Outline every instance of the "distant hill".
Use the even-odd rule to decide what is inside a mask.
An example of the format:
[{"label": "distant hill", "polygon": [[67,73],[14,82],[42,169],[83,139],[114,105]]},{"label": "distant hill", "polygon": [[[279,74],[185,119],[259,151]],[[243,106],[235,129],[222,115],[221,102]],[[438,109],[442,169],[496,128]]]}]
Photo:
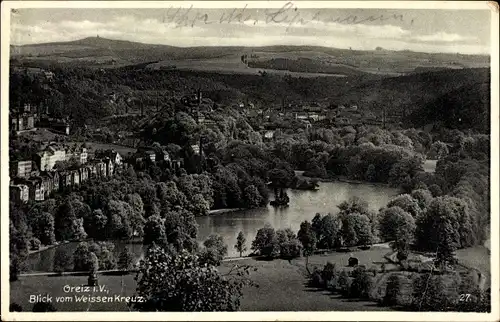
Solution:
[{"label": "distant hill", "polygon": [[[490,60],[489,56],[430,53],[382,50],[364,51],[313,46],[278,46],[256,47],[227,46],[221,47],[179,47],[109,39],[98,37],[89,37],[84,39],[74,41],[14,46],[10,48],[11,57],[24,61],[39,61],[65,63],[90,66],[113,67],[157,61],[179,62],[180,68],[189,69],[182,64],[194,60],[192,70],[206,70],[215,71],[226,68],[223,60],[238,61],[242,54],[257,57],[249,60],[249,64],[253,64],[262,68],[273,67],[283,70],[282,64],[276,64],[276,59],[287,59],[290,63],[290,71],[308,72],[306,70],[317,70],[320,65],[325,70],[330,70],[334,73],[344,71],[349,75],[355,75],[365,73],[395,75],[412,72],[419,69],[426,69],[489,67]],[[314,60],[317,66],[312,67],[312,63],[302,64],[301,58]],[[235,73],[240,73],[245,65],[241,62],[241,66],[234,67]]]},{"label": "distant hill", "polygon": [[[486,102],[489,108],[489,94],[483,90],[483,86],[489,87],[490,79],[490,70],[485,68],[479,69],[468,69],[442,70],[431,72],[410,74],[405,76],[385,78],[368,81],[352,87],[346,87],[338,93],[333,100],[339,104],[357,104],[359,108],[372,111],[381,115],[384,106],[388,114],[398,115],[406,121],[408,116],[413,115],[409,120],[420,126],[427,123],[436,115],[431,113],[419,120],[418,116],[421,111],[433,110],[432,106],[443,104],[452,104],[454,95],[459,102],[461,97],[467,98],[463,95],[469,95],[477,89],[473,97],[477,100],[468,100],[469,105],[484,109],[483,102]],[[467,94],[462,94],[461,90],[467,90]]]},{"label": "distant hill", "polygon": [[461,86],[457,89],[450,92],[439,97],[413,112],[408,118],[414,126],[423,126],[433,123],[450,128],[454,128],[462,130],[469,129],[485,133],[490,133],[490,87],[489,83],[479,83],[481,82]]}]

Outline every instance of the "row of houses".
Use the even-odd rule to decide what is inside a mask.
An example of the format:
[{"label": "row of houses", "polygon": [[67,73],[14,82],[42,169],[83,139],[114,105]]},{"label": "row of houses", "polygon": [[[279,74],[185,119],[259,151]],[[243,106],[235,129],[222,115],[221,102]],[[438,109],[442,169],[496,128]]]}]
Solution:
[{"label": "row of houses", "polygon": [[31,171],[30,174],[24,177],[15,177],[11,178],[10,189],[10,200],[19,203],[30,201],[42,201],[49,197],[53,192],[61,192],[71,188],[77,187],[91,178],[103,178],[113,176],[116,170],[119,165],[115,163],[109,158],[100,159],[96,159],[76,169],[55,170],[41,171]]},{"label": "row of houses", "polygon": [[[42,201],[49,197],[52,193],[64,191],[68,189],[77,187],[91,178],[103,178],[113,176],[117,170],[141,163],[157,163],[161,161],[170,168],[177,171],[184,167],[184,159],[178,159],[172,160],[168,152],[163,149],[142,147],[127,160],[115,150],[96,151],[91,159],[86,148],[82,145],[63,146],[52,143],[46,146],[34,156],[34,160],[23,160],[10,163],[10,197],[12,201],[19,203],[30,201]],[[67,161],[72,158],[79,163],[70,163],[68,168],[53,167],[59,161]]]},{"label": "row of houses", "polygon": [[22,160],[10,163],[10,177],[27,177],[33,170],[44,171],[52,171],[57,162],[69,161],[73,159],[82,165],[88,163],[88,150],[82,145],[74,145],[70,146],[51,143],[41,148],[41,151],[35,154],[32,160]]},{"label": "row of houses", "polygon": [[[161,162],[167,166],[167,167],[176,171],[184,167],[184,160],[181,158],[176,159],[172,159],[170,155],[166,150],[162,149],[155,149],[144,147],[139,147],[136,153],[131,156],[129,162],[136,165],[140,163],[150,163],[155,164]],[[199,153],[199,146],[193,144],[192,148],[195,154]]]}]

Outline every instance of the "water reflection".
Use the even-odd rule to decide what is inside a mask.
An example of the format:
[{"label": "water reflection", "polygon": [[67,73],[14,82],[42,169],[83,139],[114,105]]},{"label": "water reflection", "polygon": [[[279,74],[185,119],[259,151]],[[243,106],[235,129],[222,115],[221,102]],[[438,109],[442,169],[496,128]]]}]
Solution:
[{"label": "water reflection", "polygon": [[241,230],[245,233],[247,241],[247,248],[250,248],[251,242],[254,238],[258,229],[263,227],[267,223],[277,229],[290,228],[294,231],[298,231],[301,222],[305,220],[311,220],[317,212],[322,214],[338,212],[337,205],[353,196],[359,197],[367,201],[371,209],[376,210],[386,205],[390,198],[398,193],[397,189],[364,184],[355,184],[339,182],[320,183],[319,191],[301,191],[293,190],[288,192],[290,199],[289,207],[276,209],[270,206],[263,208],[221,214],[212,216],[197,218],[199,239],[204,240],[211,234],[217,234],[222,235],[228,247],[229,256],[239,256],[234,247],[237,236]]}]

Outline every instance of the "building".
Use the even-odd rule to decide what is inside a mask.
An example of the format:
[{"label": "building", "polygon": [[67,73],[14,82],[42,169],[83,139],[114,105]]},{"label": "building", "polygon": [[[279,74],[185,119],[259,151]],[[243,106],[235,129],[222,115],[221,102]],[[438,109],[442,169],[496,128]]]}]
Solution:
[{"label": "building", "polygon": [[199,155],[200,153],[200,146],[197,144],[193,145],[191,145],[191,147],[195,155]]},{"label": "building", "polygon": [[105,167],[105,173],[106,177],[111,177],[114,173],[114,165],[111,159],[107,158],[103,160]]},{"label": "building", "polygon": [[69,171],[71,176],[71,186],[74,187],[79,186],[81,182],[80,173],[80,169],[77,169]]},{"label": "building", "polygon": [[62,191],[72,186],[72,173],[69,171],[60,171],[59,174],[59,179],[60,183],[59,186],[59,190]]},{"label": "building", "polygon": [[123,164],[123,157],[117,152],[113,150],[107,150],[96,154],[97,159],[98,158],[109,158],[114,164],[119,166]]},{"label": "building", "polygon": [[75,145],[66,149],[66,161],[70,160],[73,156],[80,164],[86,164],[88,160],[88,153],[87,148],[86,148],[82,145]]},{"label": "building", "polygon": [[165,150],[160,150],[156,155],[156,160],[170,162],[171,160],[169,153]]},{"label": "building", "polygon": [[10,196],[10,200],[16,203],[23,203],[29,201],[29,188],[27,185],[23,184],[18,184],[16,185],[10,185],[9,190]]},{"label": "building", "polygon": [[274,137],[274,131],[266,131],[264,134],[264,139],[268,140],[272,140]]},{"label": "building", "polygon": [[176,159],[172,161],[172,169],[175,171],[177,171],[184,167],[184,159],[180,158],[181,159]]},{"label": "building", "polygon": [[152,150],[147,150],[143,153],[145,154],[145,158],[150,161],[153,162],[157,161],[156,160],[156,153]]},{"label": "building", "polygon": [[38,152],[35,156],[35,161],[40,171],[49,171],[53,169],[56,162],[61,161],[66,161],[66,153],[65,149],[60,147],[56,145],[49,145],[44,151]]},{"label": "building", "polygon": [[11,130],[18,132],[26,131],[31,130],[35,128],[35,120],[33,115],[22,114],[12,117],[11,118]]},{"label": "building", "polygon": [[45,193],[41,177],[32,177],[28,179],[27,178],[26,183],[29,189],[29,200],[36,201],[43,201],[45,198]]},{"label": "building", "polygon": [[31,173],[34,169],[33,165],[33,161],[29,160],[25,160],[21,161],[11,162],[10,168],[10,173],[12,177],[18,177],[25,178],[29,177]]},{"label": "building", "polygon": [[78,169],[80,173],[80,182],[83,183],[87,181],[88,181],[91,176],[91,167],[89,166],[84,166],[79,169]]},{"label": "building", "polygon": [[56,192],[59,191],[60,180],[59,175],[57,171],[46,171],[40,173],[40,177],[42,178],[42,184],[44,188],[45,197],[48,197],[52,192]]}]

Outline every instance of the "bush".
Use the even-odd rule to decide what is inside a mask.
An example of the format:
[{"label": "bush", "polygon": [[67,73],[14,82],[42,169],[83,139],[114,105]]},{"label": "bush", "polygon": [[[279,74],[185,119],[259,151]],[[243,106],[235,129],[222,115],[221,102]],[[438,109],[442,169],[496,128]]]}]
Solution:
[{"label": "bush", "polygon": [[351,287],[352,281],[348,274],[345,270],[344,270],[340,272],[340,273],[337,280],[336,287],[340,292],[343,296],[349,296]]},{"label": "bush", "polygon": [[383,305],[387,306],[391,306],[398,305],[398,299],[400,298],[401,294],[400,290],[401,286],[400,278],[397,274],[393,274],[389,276],[386,288],[386,292],[384,297],[383,300]]},{"label": "bush", "polygon": [[322,288],[324,287],[324,283],[322,277],[322,273],[318,268],[314,268],[313,272],[311,273],[310,278],[309,284],[311,287]]},{"label": "bush", "polygon": [[298,239],[293,239],[280,244],[280,255],[282,258],[289,259],[300,257],[302,250],[302,245]]},{"label": "bush", "polygon": [[355,268],[352,274],[353,280],[349,292],[349,297],[359,298],[364,299],[368,299],[369,297],[373,282],[371,277],[369,275],[368,271],[363,266],[359,266]]}]

